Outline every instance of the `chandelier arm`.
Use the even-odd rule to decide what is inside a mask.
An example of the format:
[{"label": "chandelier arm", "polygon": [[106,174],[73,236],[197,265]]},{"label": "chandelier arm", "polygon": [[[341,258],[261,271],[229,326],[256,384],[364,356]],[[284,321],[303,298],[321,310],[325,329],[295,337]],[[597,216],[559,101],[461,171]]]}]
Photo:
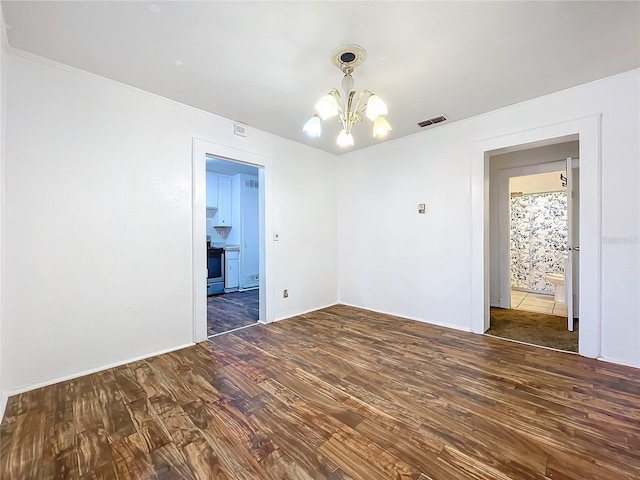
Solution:
[{"label": "chandelier arm", "polygon": [[349,94],[347,102],[347,110],[345,114],[345,120],[348,128],[344,128],[347,133],[351,133],[350,132],[355,120],[355,116],[356,110],[352,110],[353,98],[356,92],[352,90]]},{"label": "chandelier arm", "polygon": [[369,98],[372,94],[372,92],[368,90],[363,90],[359,95],[357,100],[356,107],[354,111],[361,113],[366,109],[367,104],[368,100],[367,96],[367,101],[363,102],[362,101],[364,97],[364,96],[368,94]]},{"label": "chandelier arm", "polygon": [[347,130],[347,126],[345,122],[345,117],[342,105],[340,92],[336,88],[332,88],[332,89],[329,93],[335,98],[339,114],[340,122],[342,125],[343,129]]},{"label": "chandelier arm", "polygon": [[336,88],[332,88],[332,90],[328,93],[331,94],[335,98],[338,103],[339,108],[340,106],[340,102],[341,98],[340,93]]}]

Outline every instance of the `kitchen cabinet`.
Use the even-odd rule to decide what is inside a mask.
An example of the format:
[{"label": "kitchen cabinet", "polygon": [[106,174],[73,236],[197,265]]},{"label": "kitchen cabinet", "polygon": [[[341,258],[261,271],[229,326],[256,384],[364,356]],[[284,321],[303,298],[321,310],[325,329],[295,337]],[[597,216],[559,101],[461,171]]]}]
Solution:
[{"label": "kitchen cabinet", "polygon": [[211,215],[214,227],[232,227],[232,181],[231,177],[210,172],[206,173],[206,208],[216,213]]},{"label": "kitchen cabinet", "polygon": [[237,291],[239,287],[239,249],[225,249],[225,292]]},{"label": "kitchen cabinet", "polygon": [[209,209],[218,209],[218,175],[214,173],[208,172],[206,174],[206,207]]},{"label": "kitchen cabinet", "polygon": [[223,175],[217,175],[217,204],[218,210],[216,215],[214,218],[214,226],[219,227],[232,227],[232,222],[231,218],[232,214],[232,186],[231,188],[232,181],[231,177]]}]

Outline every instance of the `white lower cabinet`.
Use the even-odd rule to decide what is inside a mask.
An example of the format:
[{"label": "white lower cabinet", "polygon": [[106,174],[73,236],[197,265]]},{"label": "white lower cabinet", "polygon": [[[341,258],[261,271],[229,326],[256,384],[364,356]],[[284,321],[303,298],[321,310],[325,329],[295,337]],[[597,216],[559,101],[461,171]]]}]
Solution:
[{"label": "white lower cabinet", "polygon": [[225,292],[229,292],[233,291],[238,290],[239,286],[239,250],[225,250]]}]

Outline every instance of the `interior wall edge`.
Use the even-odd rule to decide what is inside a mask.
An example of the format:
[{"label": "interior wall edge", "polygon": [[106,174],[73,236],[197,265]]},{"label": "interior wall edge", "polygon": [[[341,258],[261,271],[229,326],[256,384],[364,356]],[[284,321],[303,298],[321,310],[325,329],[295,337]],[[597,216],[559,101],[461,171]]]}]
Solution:
[{"label": "interior wall edge", "polygon": [[[269,322],[271,323],[278,322],[283,320],[287,320],[295,317],[314,312],[334,306],[342,304],[337,300],[336,302],[327,304],[323,306],[319,306],[315,308],[313,308],[297,313],[290,315],[286,315],[288,316],[274,318],[273,322]],[[263,324],[267,325],[268,323]]]},{"label": "interior wall edge", "polygon": [[471,329],[463,327],[462,326],[430,319],[415,317],[406,315],[372,308],[350,303],[340,302],[340,305],[343,305],[368,311],[381,314],[388,315],[408,320],[420,322],[439,327],[449,328],[454,330],[473,333]]},{"label": "interior wall edge", "polygon": [[8,398],[4,385],[5,373],[4,375],[5,364],[2,360],[2,344],[3,340],[2,329],[2,325],[5,318],[5,304],[4,300],[5,280],[4,282],[5,230],[4,226],[5,220],[5,137],[6,113],[5,76],[5,62],[8,40],[2,9],[0,7],[0,422],[2,421]]},{"label": "interior wall edge", "polygon": [[2,395],[0,398],[0,422],[1,424],[4,418],[4,414],[6,407],[8,399],[8,395]]},{"label": "interior wall edge", "polygon": [[[256,127],[252,125],[233,120],[211,111],[201,109],[135,86],[125,83],[60,62],[8,45],[3,50],[6,54],[17,57],[68,73],[93,81],[145,95],[169,105],[192,113],[215,118],[222,121],[243,124],[253,131],[265,135],[278,137],[279,141],[291,144],[297,146],[301,146],[318,150],[330,157],[339,158],[340,155],[312,147],[304,143],[286,138]],[[257,151],[252,153],[260,154],[262,152]]]},{"label": "interior wall edge", "polygon": [[64,382],[73,379],[82,377],[113,368],[139,361],[151,358],[168,353],[173,352],[197,345],[192,342],[186,344],[180,345],[138,356],[106,365],[80,371],[53,379],[40,382],[15,388],[6,393],[7,398],[15,395]]},{"label": "interior wall edge", "polygon": [[45,57],[8,45],[5,49],[6,53],[30,61],[40,64],[47,67],[53,68],[94,81],[113,86],[126,89],[149,96],[168,104],[189,111],[206,115],[211,115],[220,119],[230,120],[217,114],[200,109],[131,85],[106,77],[60,62]]}]

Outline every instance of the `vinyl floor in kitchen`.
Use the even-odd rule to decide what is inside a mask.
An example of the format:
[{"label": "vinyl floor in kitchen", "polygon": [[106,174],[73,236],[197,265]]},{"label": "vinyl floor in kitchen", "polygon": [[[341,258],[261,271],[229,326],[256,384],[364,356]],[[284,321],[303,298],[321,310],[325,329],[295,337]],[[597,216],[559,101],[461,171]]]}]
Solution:
[{"label": "vinyl floor in kitchen", "polygon": [[259,289],[255,289],[247,291],[227,293],[208,297],[207,316],[207,324],[208,336],[229,331],[241,327],[257,323],[259,318]]}]

